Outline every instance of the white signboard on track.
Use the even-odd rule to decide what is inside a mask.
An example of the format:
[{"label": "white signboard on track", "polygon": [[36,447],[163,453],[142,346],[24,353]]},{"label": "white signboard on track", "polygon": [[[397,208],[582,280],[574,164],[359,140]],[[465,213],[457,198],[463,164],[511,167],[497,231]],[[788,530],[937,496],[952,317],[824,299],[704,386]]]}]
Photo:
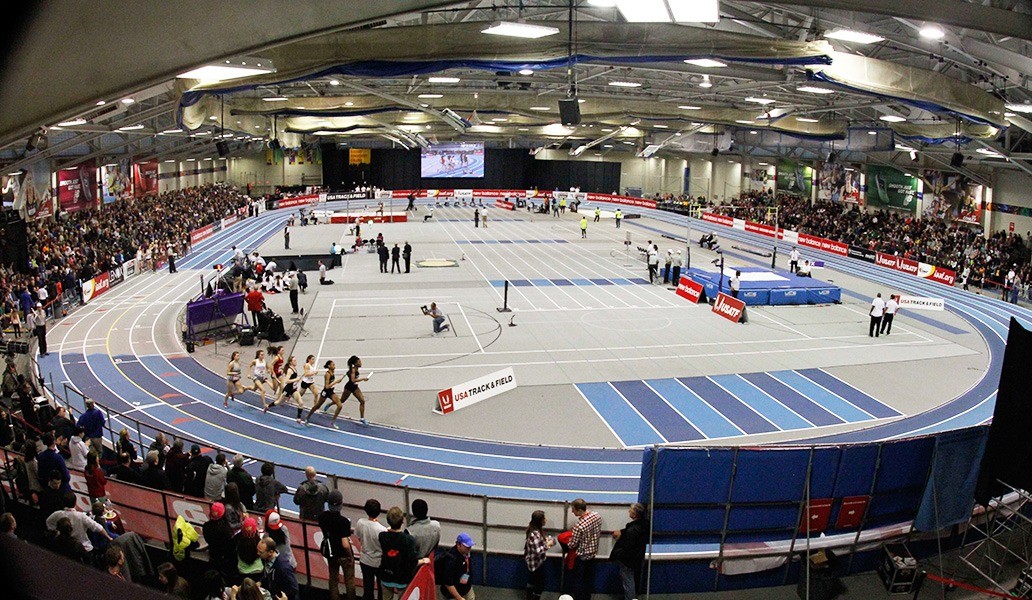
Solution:
[{"label": "white signboard on track", "polygon": [[944,299],[916,297],[901,295],[899,299],[899,304],[900,308],[936,311],[944,311]]},{"label": "white signboard on track", "polygon": [[512,367],[504,369],[438,392],[438,403],[433,412],[440,414],[447,414],[481,401],[515,389],[516,384]]}]

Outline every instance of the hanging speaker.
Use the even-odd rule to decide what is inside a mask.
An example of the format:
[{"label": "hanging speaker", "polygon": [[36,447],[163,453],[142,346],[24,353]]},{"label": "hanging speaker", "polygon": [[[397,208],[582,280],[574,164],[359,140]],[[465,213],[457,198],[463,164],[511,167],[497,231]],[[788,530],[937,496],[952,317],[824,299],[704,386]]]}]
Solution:
[{"label": "hanging speaker", "polygon": [[718,156],[719,152],[719,149],[715,147],[711,150],[711,156],[714,157]]},{"label": "hanging speaker", "polygon": [[964,160],[964,155],[959,152],[955,152],[952,156],[950,162],[950,166],[954,168],[958,168],[962,167]]},{"label": "hanging speaker", "polygon": [[576,97],[562,99],[558,100],[558,104],[562,125],[579,125],[581,122],[581,117],[579,103]]},{"label": "hanging speaker", "polygon": [[271,139],[268,144],[269,148],[273,150],[277,150],[281,149],[281,145],[278,139]]},{"label": "hanging speaker", "polygon": [[26,151],[37,150],[45,150],[48,146],[49,141],[45,129],[41,128],[35,132],[28,138],[26,146]]},{"label": "hanging speaker", "polygon": [[221,140],[216,142],[216,149],[219,157],[226,157],[230,154],[230,150],[227,142]]}]

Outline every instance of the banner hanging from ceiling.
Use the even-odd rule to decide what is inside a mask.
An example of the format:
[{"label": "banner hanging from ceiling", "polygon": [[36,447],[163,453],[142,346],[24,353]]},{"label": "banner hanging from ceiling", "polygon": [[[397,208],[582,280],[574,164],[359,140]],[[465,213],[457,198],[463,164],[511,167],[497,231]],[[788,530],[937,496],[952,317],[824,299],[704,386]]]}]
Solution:
[{"label": "banner hanging from ceiling", "polygon": [[154,160],[134,164],[134,179],[135,197],[139,198],[148,195],[156,195],[158,192],[158,161]]},{"label": "banner hanging from ceiling", "polygon": [[75,167],[58,171],[58,200],[61,210],[67,212],[74,212],[79,210],[96,208],[98,199],[98,184],[96,163],[92,160]]},{"label": "banner hanging from ceiling", "polygon": [[50,217],[53,213],[53,191],[51,185],[50,160],[38,161],[27,167],[22,174],[18,176],[19,180],[14,190],[14,207],[24,219],[29,220]]},{"label": "banner hanging from ceiling", "polygon": [[866,205],[874,207],[888,207],[902,209],[913,212],[917,209],[918,179],[911,175],[890,167],[870,165],[867,167],[866,184]]},{"label": "banner hanging from ceiling", "polygon": [[132,196],[132,185],[130,169],[130,162],[128,159],[105,165],[101,167],[101,195],[103,203],[107,204],[119,199],[128,198]]},{"label": "banner hanging from ceiling", "polygon": [[861,203],[860,184],[860,165],[847,165],[839,163],[821,162],[817,170],[817,199],[835,202],[842,202]]},{"label": "banner hanging from ceiling", "polygon": [[776,188],[778,192],[810,198],[812,193],[813,168],[802,162],[782,160],[778,162],[776,173]]},{"label": "banner hanging from ceiling", "polygon": [[924,185],[923,192],[924,208],[922,217],[927,218],[936,218],[949,221],[953,220],[981,225],[984,205],[984,187],[961,174],[930,170],[924,170],[921,175]]}]

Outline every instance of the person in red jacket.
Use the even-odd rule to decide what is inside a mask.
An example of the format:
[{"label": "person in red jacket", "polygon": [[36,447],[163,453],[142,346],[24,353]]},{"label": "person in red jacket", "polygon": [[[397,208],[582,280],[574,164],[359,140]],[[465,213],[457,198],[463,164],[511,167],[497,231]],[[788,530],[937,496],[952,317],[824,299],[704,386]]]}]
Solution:
[{"label": "person in red jacket", "polygon": [[91,502],[100,501],[106,503],[107,499],[106,490],[106,478],[102,470],[99,466],[98,456],[95,452],[91,451],[87,454],[86,465],[84,470],[87,489]]},{"label": "person in red jacket", "polygon": [[259,313],[263,310],[264,304],[264,296],[260,290],[256,286],[246,294],[245,299],[248,309],[251,313],[253,321],[252,324],[257,326]]}]

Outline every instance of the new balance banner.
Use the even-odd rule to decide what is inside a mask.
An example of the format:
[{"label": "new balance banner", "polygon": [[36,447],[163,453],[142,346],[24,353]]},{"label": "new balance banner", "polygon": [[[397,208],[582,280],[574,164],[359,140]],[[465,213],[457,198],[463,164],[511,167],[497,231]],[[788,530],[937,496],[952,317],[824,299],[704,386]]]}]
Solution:
[{"label": "new balance banner", "polygon": [[745,303],[726,294],[720,292],[717,296],[712,308],[713,312],[735,323],[743,322],[747,322],[745,315]]},{"label": "new balance banner", "polygon": [[95,162],[91,160],[74,168],[60,170],[57,175],[58,183],[58,199],[61,210],[67,212],[73,212],[85,209],[91,209],[97,207],[98,193],[97,168]]},{"label": "new balance banner", "polygon": [[877,252],[866,248],[850,245],[847,250],[847,254],[849,257],[865,261],[871,263],[876,263]]},{"label": "new balance banner", "polygon": [[134,164],[134,195],[139,198],[148,194],[158,194],[158,161],[155,160]]},{"label": "new balance banner", "polygon": [[916,297],[901,295],[899,299],[899,304],[901,308],[936,311],[944,311],[944,299]]},{"label": "new balance banner", "polygon": [[704,211],[701,215],[702,220],[708,222],[728,227],[733,227],[734,223],[734,219],[728,216],[705,212]]},{"label": "new balance banner", "polygon": [[694,303],[698,303],[704,296],[704,289],[702,285],[685,276],[681,276],[676,290],[676,294]]},{"label": "new balance banner", "polygon": [[321,198],[317,195],[310,195],[306,196],[301,196],[289,198],[282,198],[276,202],[276,208],[288,208],[300,206],[304,206],[318,202]]},{"label": "new balance banner", "polygon": [[84,305],[95,299],[110,289],[110,280],[109,273],[105,272],[91,279],[82,282],[82,293]]},{"label": "new balance banner", "polygon": [[510,367],[462,384],[438,392],[438,408],[434,411],[446,414],[516,388],[513,369]]},{"label": "new balance banner", "polygon": [[849,245],[836,241],[803,234],[798,234],[798,245],[804,246],[821,250],[842,256],[847,256]]},{"label": "new balance banner", "polygon": [[592,202],[606,202],[619,204],[637,207],[655,209],[657,205],[656,201],[651,199],[628,196],[622,196],[603,194],[587,193],[587,201]]}]

